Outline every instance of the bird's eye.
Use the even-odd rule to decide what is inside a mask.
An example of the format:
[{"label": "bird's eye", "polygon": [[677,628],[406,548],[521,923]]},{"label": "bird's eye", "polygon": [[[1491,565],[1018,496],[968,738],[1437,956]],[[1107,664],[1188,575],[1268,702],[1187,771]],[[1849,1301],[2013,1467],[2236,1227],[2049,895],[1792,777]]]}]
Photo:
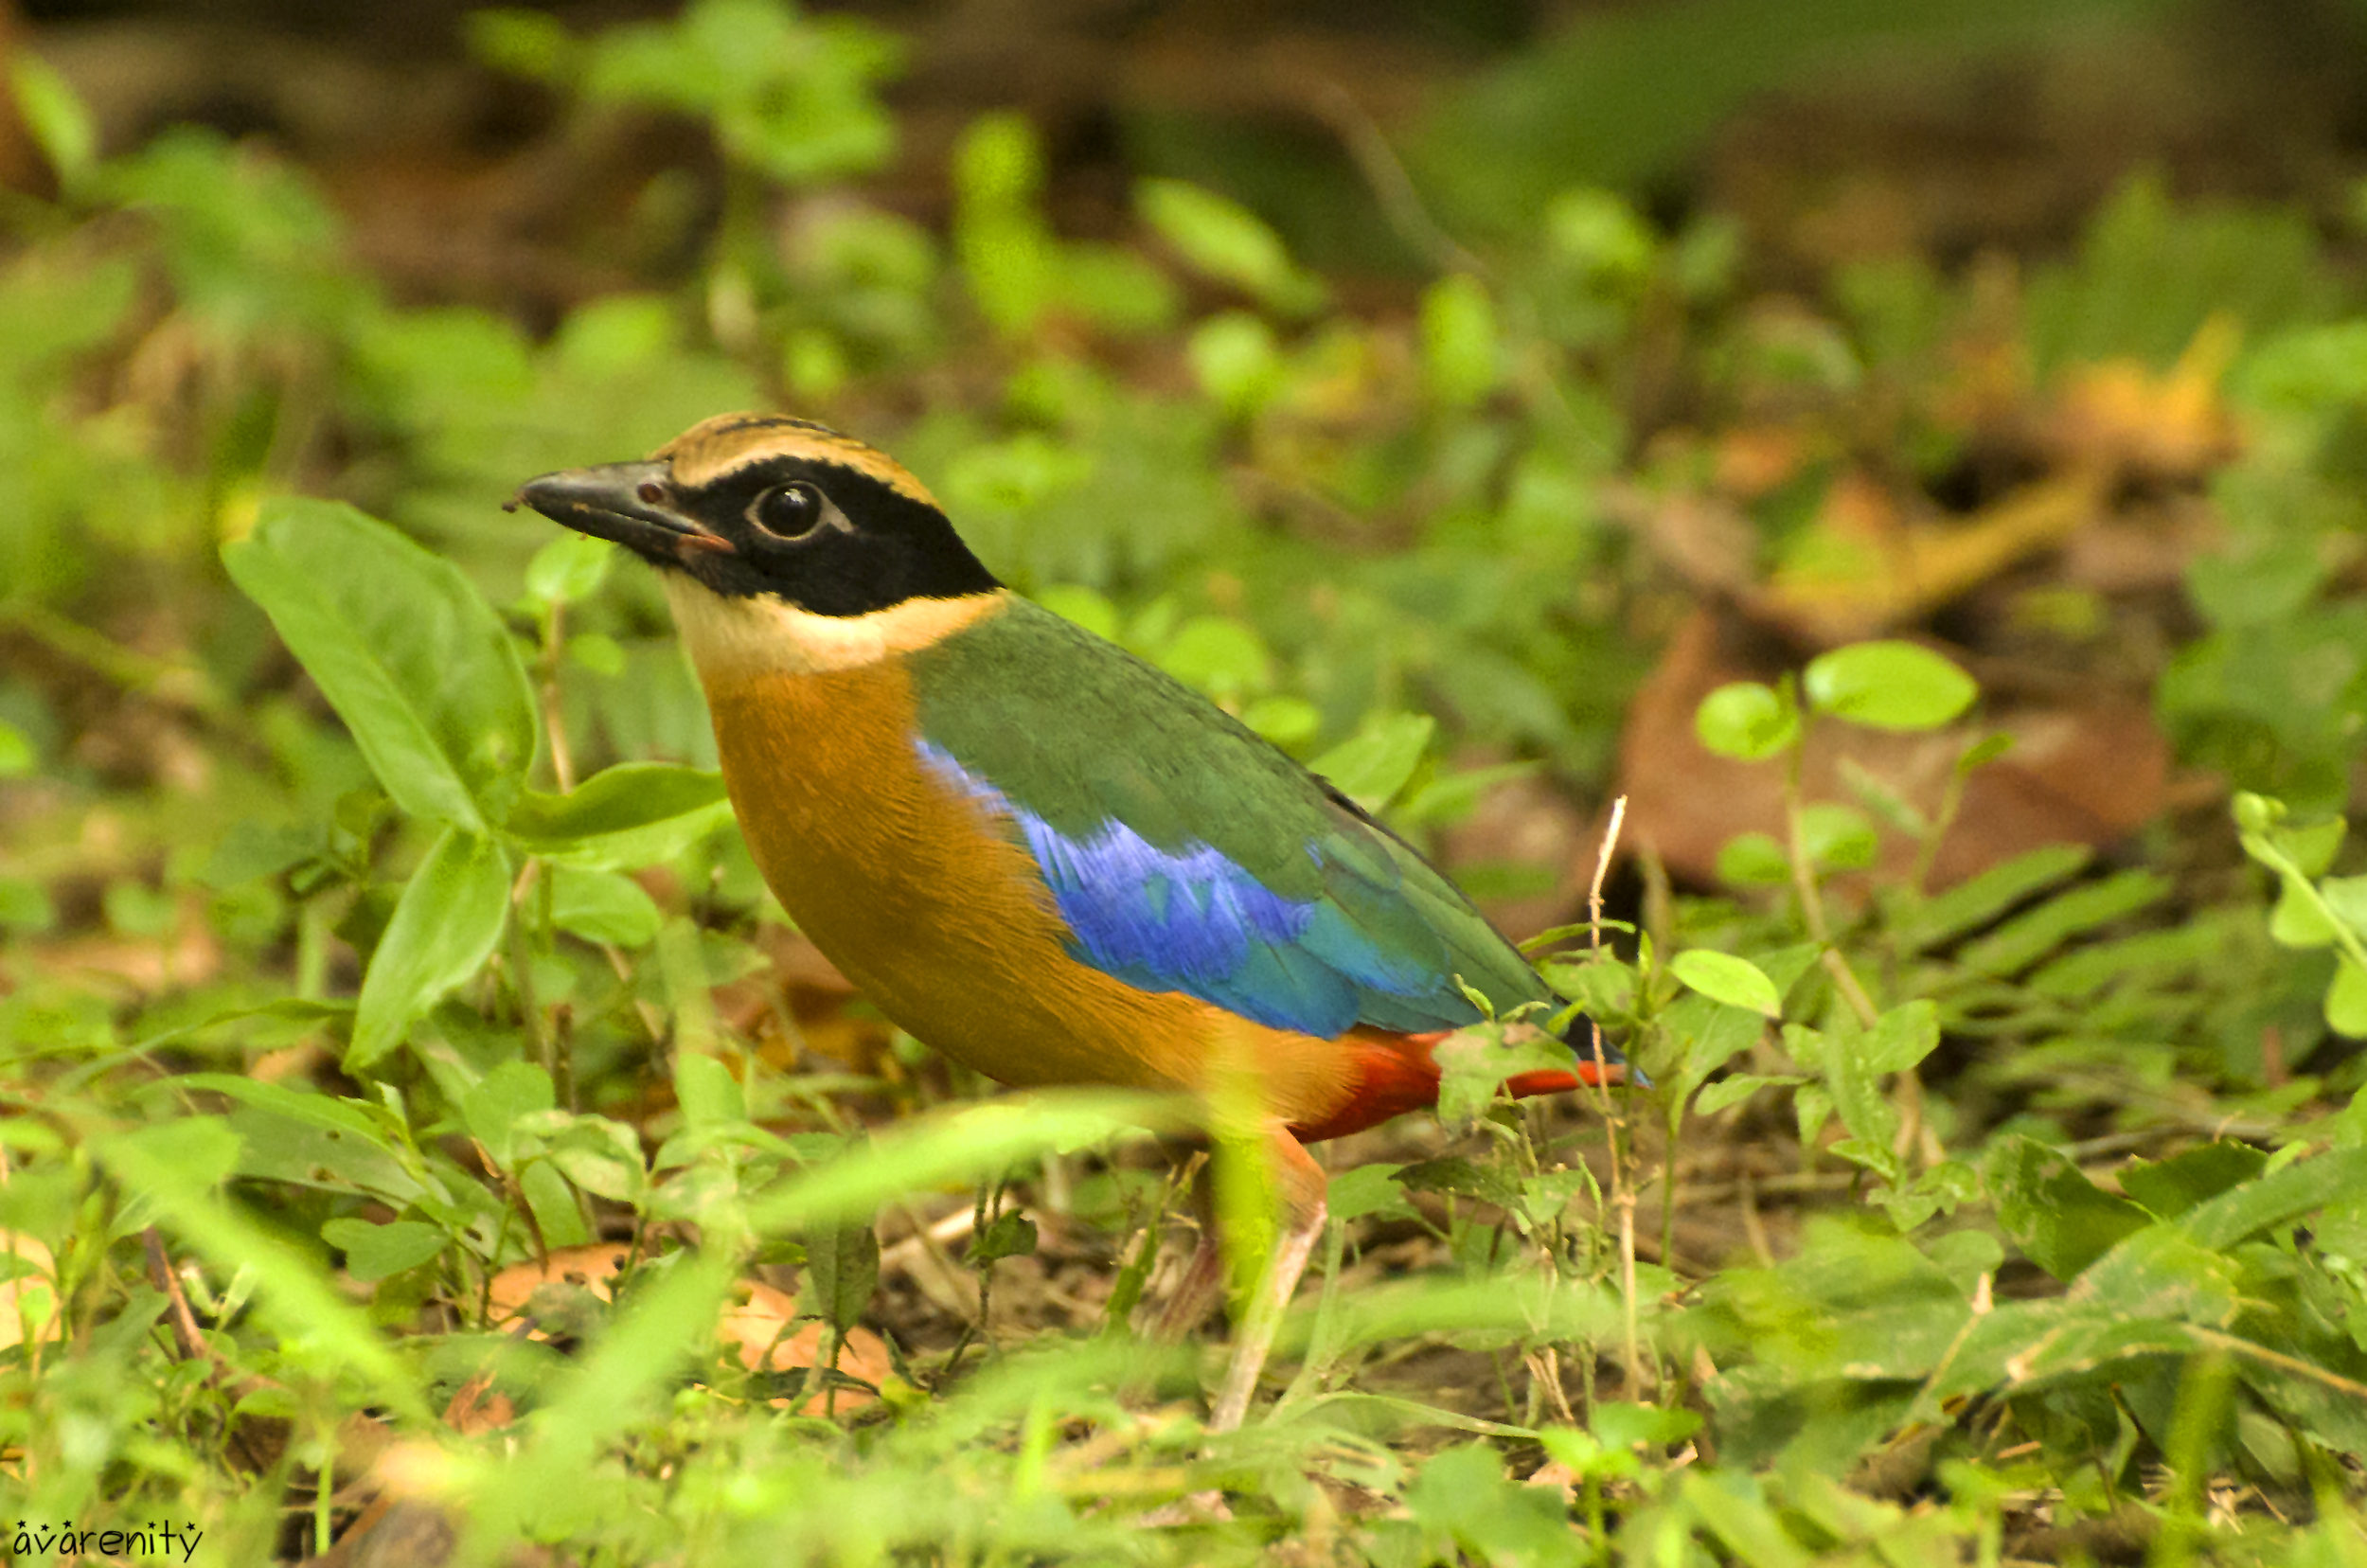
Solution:
[{"label": "bird's eye", "polygon": [[748,517],[762,531],[783,539],[797,539],[810,532],[824,517],[825,506],[819,491],[809,483],[797,482],[768,488],[749,508]]}]

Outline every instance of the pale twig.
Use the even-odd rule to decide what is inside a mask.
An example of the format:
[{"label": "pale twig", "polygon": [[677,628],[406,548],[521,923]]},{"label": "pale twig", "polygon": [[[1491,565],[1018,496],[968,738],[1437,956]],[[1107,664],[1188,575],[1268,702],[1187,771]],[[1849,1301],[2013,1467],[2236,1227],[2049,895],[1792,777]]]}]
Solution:
[{"label": "pale twig", "polygon": [[[1624,1345],[1628,1392],[1631,1397],[1646,1385],[1638,1319],[1635,1234],[1636,1193],[1628,1166],[1625,1111],[1614,1111],[1608,1084],[1608,1063],[1600,1022],[1590,1015],[1589,1022],[1598,1099],[1610,1136],[1611,1203],[1618,1215],[1622,1289],[1625,1305]],[[1627,796],[1614,799],[1588,892],[1590,953],[1599,961],[1603,944],[1603,889],[1624,821]]]}]

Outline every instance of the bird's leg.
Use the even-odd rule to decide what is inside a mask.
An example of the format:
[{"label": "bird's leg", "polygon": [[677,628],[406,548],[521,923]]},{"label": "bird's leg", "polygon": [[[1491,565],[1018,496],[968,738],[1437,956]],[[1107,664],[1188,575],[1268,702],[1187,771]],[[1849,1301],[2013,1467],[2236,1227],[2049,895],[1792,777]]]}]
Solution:
[{"label": "bird's leg", "polygon": [[1283,1220],[1274,1249],[1239,1321],[1233,1355],[1210,1417],[1210,1432],[1230,1432],[1240,1426],[1287,1308],[1326,1219],[1325,1172],[1293,1135],[1276,1127],[1266,1140]]}]

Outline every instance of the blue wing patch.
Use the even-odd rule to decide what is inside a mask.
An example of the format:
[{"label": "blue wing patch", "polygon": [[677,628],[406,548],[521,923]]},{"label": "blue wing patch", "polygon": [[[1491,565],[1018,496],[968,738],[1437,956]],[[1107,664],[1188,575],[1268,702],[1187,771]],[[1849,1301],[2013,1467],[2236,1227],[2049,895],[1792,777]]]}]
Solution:
[{"label": "blue wing patch", "polygon": [[[1119,820],[1107,821],[1088,838],[1070,838],[1011,800],[993,784],[971,774],[947,751],[924,740],[917,743],[922,761],[946,781],[1012,820],[1038,864],[1070,934],[1069,950],[1076,958],[1142,989],[1185,993],[1269,1025],[1333,1039],[1360,1023],[1410,1031],[1458,1026],[1480,1017],[1446,971],[1443,943],[1437,964],[1420,964],[1384,951],[1332,899],[1292,900],[1279,896],[1211,846],[1192,841],[1175,849],[1161,849]],[[1308,846],[1309,858],[1323,864],[1317,846]]]}]

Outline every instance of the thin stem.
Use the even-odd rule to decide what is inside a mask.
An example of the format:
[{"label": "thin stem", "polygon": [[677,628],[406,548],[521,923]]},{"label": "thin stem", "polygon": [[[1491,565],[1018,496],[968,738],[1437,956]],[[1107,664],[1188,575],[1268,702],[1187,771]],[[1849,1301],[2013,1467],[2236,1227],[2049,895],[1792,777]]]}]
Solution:
[{"label": "thin stem", "polygon": [[574,763],[563,720],[559,668],[564,649],[563,627],[564,605],[555,602],[550,605],[543,626],[543,643],[539,659],[541,679],[539,692],[550,751],[554,779],[561,793],[572,792],[576,782]]},{"label": "thin stem", "polygon": [[[1647,1381],[1643,1363],[1637,1302],[1634,1212],[1637,1200],[1628,1167],[1625,1110],[1615,1110],[1608,1086],[1608,1064],[1599,1021],[1589,1018],[1599,1108],[1606,1123],[1611,1179],[1611,1203],[1618,1216],[1622,1290],[1625,1306],[1624,1335],[1627,1390],[1631,1397],[1640,1392]],[[1623,795],[1614,800],[1591,882],[1589,897],[1590,953],[1598,958],[1602,950],[1603,887],[1624,820],[1628,798]]]},{"label": "thin stem", "polygon": [[1864,1028],[1874,1027],[1879,1012],[1833,942],[1829,923],[1806,843],[1803,779],[1806,726],[1788,749],[1783,792],[1783,801],[1791,881],[1809,935],[1821,950],[1820,959],[1838,990]]}]

